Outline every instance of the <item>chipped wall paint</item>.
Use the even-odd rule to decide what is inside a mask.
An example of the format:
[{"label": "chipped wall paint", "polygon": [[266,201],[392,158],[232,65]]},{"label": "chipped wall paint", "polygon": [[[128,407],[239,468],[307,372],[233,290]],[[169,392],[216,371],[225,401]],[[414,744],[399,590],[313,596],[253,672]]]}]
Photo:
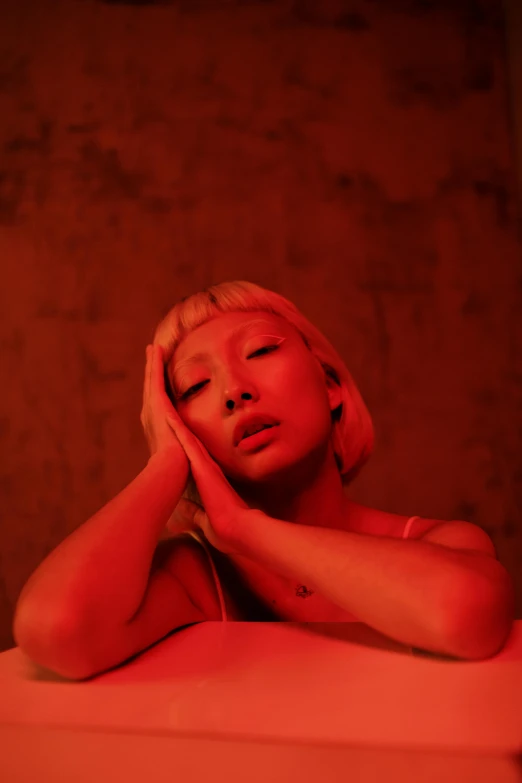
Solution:
[{"label": "chipped wall paint", "polygon": [[399,513],[472,520],[493,536],[500,558],[519,581],[521,555],[520,322],[519,248],[502,9],[493,1],[215,2],[118,3],[57,1],[50,10],[34,0],[24,0],[5,13],[0,33],[0,257],[2,264],[2,411],[0,426],[5,460],[0,483],[2,554],[0,562],[0,622],[2,646],[12,645],[10,625],[15,602],[26,579],[48,552],[137,475],[147,457],[139,423],[145,346],[157,321],[175,300],[212,282],[246,277],[289,296],[333,340],[351,369],[375,418],[377,449],[352,491],[355,500]]}]

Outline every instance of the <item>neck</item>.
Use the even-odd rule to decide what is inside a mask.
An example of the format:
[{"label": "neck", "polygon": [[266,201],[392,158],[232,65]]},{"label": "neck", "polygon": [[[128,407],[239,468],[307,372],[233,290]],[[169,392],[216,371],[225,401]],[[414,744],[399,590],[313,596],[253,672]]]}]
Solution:
[{"label": "neck", "polygon": [[331,447],[328,445],[328,451],[321,461],[318,468],[317,459],[310,459],[308,465],[300,464],[285,472],[285,476],[278,474],[277,479],[265,481],[261,484],[234,487],[251,508],[255,508],[274,518],[297,524],[333,528],[345,528],[347,524],[347,516],[349,503],[344,492],[340,476]]}]

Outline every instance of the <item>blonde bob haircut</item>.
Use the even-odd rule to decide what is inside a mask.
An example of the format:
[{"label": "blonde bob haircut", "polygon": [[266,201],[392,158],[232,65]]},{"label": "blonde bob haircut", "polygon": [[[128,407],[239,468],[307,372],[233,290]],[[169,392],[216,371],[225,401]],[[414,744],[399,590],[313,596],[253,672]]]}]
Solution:
[{"label": "blonde bob haircut", "polygon": [[[324,370],[342,389],[342,402],[332,413],[332,445],[343,485],[347,485],[359,472],[373,451],[374,431],[369,412],[342,358],[319,330],[287,299],[279,294],[248,281],[231,281],[209,286],[202,291],[184,298],[171,309],[156,328],[153,342],[162,346],[166,366],[169,363],[177,347],[186,335],[199,326],[224,313],[240,311],[265,311],[284,318],[295,327],[308,348],[320,363]],[[191,475],[184,496],[202,505]],[[173,391],[166,379],[168,396],[173,400]]]}]

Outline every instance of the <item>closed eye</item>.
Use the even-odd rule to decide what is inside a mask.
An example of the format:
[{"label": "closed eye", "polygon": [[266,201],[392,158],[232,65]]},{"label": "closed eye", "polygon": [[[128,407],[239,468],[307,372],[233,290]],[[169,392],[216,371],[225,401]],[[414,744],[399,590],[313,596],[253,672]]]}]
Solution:
[{"label": "closed eye", "polygon": [[257,350],[257,351],[253,353],[248,357],[246,358],[250,358],[250,356],[254,356],[262,351],[268,351],[277,350],[279,346],[277,345],[270,345],[272,346],[267,346]]},{"label": "closed eye", "polygon": [[[207,381],[203,381],[189,388],[187,391],[180,395],[180,399],[184,400],[196,393]],[[251,354],[246,358],[250,358],[255,356],[263,351],[272,352],[278,349],[280,345],[270,345],[257,350]]]}]

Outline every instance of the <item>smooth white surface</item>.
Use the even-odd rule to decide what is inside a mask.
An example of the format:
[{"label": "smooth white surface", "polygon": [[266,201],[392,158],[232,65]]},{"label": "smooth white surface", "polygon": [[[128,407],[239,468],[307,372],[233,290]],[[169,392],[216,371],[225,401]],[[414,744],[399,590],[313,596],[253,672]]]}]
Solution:
[{"label": "smooth white surface", "polygon": [[17,727],[72,728],[96,731],[170,735],[179,739],[200,736],[218,740],[267,741],[325,744],[337,743],[365,748],[422,750],[500,755],[522,752],[522,622],[518,620],[502,653],[482,663],[416,656],[360,624],[225,623],[207,622],[183,628],[125,665],[90,680],[74,684],[37,668],[16,648],[0,654],[0,735]]},{"label": "smooth white surface", "polygon": [[36,727],[0,726],[2,745],[0,768],[2,783],[156,783],[323,783],[473,783],[520,783],[520,767],[515,760],[506,757],[331,746],[316,746],[305,744],[229,741],[154,735],[55,729]]}]

